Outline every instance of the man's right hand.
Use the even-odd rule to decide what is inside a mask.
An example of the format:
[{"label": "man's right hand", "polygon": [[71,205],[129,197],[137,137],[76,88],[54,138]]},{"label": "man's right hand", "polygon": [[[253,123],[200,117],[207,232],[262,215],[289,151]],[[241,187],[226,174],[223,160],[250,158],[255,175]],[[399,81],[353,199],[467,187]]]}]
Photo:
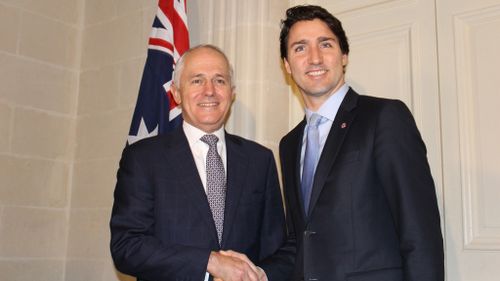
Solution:
[{"label": "man's right hand", "polygon": [[248,258],[246,260],[241,258],[217,252],[211,252],[207,266],[207,270],[216,280],[219,279],[226,281],[259,281],[259,277],[260,273],[257,267],[251,263],[247,262]]}]

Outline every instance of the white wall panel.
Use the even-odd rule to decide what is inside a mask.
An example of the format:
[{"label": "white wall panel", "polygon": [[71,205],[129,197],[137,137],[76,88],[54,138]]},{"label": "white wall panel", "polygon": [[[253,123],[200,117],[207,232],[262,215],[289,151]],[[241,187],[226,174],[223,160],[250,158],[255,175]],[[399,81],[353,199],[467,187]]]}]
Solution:
[{"label": "white wall panel", "polygon": [[[356,54],[351,57],[347,71],[348,81],[355,89],[361,90],[365,89],[364,94],[380,96],[403,100],[409,107],[413,109],[413,97],[414,93],[412,85],[412,72],[411,33],[411,25],[393,27],[375,32],[371,32],[350,37],[351,43],[351,53]],[[357,82],[362,80],[362,84]]]},{"label": "white wall panel", "polygon": [[497,53],[500,48],[500,40],[491,40],[492,36],[497,38],[500,27],[500,5],[455,15],[454,19],[456,62],[457,88],[459,115],[461,167],[464,221],[464,245],[466,249],[500,250],[500,208],[498,202],[500,198],[500,167],[497,162],[500,157],[500,135],[498,131],[500,100],[498,93],[498,86],[500,58]]}]

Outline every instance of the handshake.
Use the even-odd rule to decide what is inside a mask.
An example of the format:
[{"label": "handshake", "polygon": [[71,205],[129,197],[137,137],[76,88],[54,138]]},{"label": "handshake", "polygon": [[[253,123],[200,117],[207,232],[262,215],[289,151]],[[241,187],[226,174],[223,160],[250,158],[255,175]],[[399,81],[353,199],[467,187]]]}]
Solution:
[{"label": "handshake", "polygon": [[228,251],[211,252],[206,270],[214,277],[214,281],[268,281],[266,274],[262,268],[258,267],[251,262],[246,255],[230,250]]}]

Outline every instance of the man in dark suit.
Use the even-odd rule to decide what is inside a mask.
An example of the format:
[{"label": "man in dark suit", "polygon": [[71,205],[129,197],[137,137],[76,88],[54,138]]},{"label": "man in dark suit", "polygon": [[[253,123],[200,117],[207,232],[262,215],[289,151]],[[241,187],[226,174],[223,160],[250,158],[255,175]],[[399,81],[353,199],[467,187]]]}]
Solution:
[{"label": "man in dark suit", "polygon": [[305,105],[305,119],[283,138],[280,144],[280,153],[289,226],[289,239],[298,246],[293,280],[364,281],[444,281],[442,234],[435,190],[426,155],[426,149],[410,111],[401,101],[359,95],[345,83],[344,73],[348,61],[349,45],[340,21],[323,8],[316,6],[297,6],[287,10],[282,26],[280,37],[281,56],[286,70],[297,84]]},{"label": "man in dark suit", "polygon": [[[277,250],[285,239],[285,222],[275,162],[271,151],[255,143],[225,132],[223,127],[234,96],[232,70],[226,57],[220,49],[210,45],[202,45],[187,51],[177,64],[172,91],[174,98],[182,107],[183,125],[170,134],[149,138],[126,147],[123,153],[118,174],[111,220],[111,253],[117,269],[125,273],[149,281],[183,280],[204,281],[210,276],[224,280],[261,280],[266,275],[274,280],[284,280],[286,272],[271,268],[272,259],[265,259]],[[259,261],[259,267],[254,266]]]}]

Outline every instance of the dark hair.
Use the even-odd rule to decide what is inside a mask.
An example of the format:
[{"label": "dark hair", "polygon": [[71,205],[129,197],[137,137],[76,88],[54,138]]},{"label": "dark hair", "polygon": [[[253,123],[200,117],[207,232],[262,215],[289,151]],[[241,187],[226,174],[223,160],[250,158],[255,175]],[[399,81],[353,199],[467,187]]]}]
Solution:
[{"label": "dark hair", "polygon": [[287,9],[286,14],[286,19],[281,21],[280,46],[281,58],[287,58],[287,44],[289,32],[294,24],[300,21],[311,21],[315,19],[318,19],[326,23],[330,30],[335,34],[339,41],[340,48],[343,54],[349,55],[349,47],[348,40],[343,29],[340,21],[325,9],[319,6],[311,5],[300,5]]}]

